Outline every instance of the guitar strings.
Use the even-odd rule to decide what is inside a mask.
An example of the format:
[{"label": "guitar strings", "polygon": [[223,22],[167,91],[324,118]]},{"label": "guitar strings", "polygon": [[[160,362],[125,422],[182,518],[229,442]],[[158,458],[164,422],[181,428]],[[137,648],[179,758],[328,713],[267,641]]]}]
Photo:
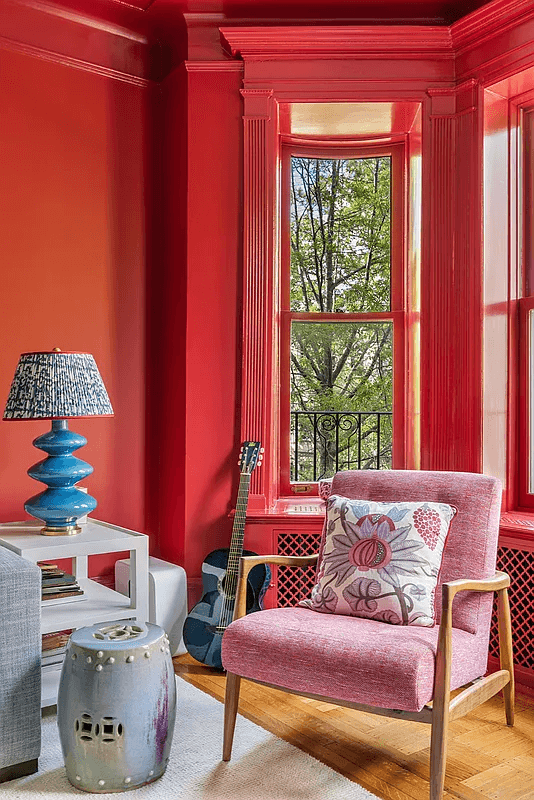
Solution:
[{"label": "guitar strings", "polygon": [[[225,586],[225,597],[221,615],[221,626],[226,627],[230,624],[233,614],[235,603],[235,592],[237,584],[239,561],[238,550],[242,550],[242,540],[238,549],[236,540],[230,549]],[[238,523],[242,523],[241,529],[244,531],[244,523],[246,510],[250,473],[242,473],[238,495],[238,501],[236,507],[235,528],[238,529]]]},{"label": "guitar strings", "polygon": [[248,490],[251,474],[250,472],[241,472],[240,481],[236,506],[236,512],[234,520],[234,529],[236,532],[241,524],[242,535],[238,536],[241,538],[240,547],[237,547],[237,539],[234,543],[234,535],[232,535],[232,539],[227,566],[224,589],[224,597],[219,618],[219,628],[226,628],[232,620],[235,604],[235,594],[237,585],[239,561],[238,550],[242,550],[244,534],[244,526],[248,497]]}]

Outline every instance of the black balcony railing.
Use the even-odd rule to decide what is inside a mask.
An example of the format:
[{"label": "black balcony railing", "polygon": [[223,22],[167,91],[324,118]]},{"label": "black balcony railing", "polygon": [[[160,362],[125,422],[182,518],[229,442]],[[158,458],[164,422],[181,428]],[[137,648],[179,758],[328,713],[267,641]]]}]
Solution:
[{"label": "black balcony railing", "polygon": [[291,411],[291,481],[315,481],[345,469],[391,469],[392,439],[392,412],[340,411]]}]

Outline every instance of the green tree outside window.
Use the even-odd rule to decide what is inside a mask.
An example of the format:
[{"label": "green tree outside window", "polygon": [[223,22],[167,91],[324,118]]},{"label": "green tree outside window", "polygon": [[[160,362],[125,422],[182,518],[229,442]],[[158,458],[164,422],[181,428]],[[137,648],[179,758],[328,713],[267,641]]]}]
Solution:
[{"label": "green tree outside window", "polygon": [[391,466],[393,365],[393,327],[391,321],[343,321],[342,314],[388,312],[391,301],[391,158],[386,157],[340,159],[291,157],[290,268],[290,312],[334,313],[340,315],[336,320],[292,321],[290,353],[291,411],[291,474],[293,480],[310,481],[332,474],[338,468],[387,468]]}]

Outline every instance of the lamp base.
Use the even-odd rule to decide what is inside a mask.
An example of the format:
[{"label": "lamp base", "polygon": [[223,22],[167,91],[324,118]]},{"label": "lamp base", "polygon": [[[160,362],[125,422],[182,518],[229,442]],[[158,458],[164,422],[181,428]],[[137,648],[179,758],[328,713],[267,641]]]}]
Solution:
[{"label": "lamp base", "polygon": [[87,443],[85,437],[69,431],[67,420],[54,420],[50,431],[34,440],[33,445],[49,454],[47,458],[31,467],[28,471],[29,476],[46,484],[46,490],[30,498],[24,505],[25,510],[32,516],[44,522],[45,526],[41,532],[45,535],[72,535],[80,532],[77,521],[95,509],[97,505],[96,500],[76,487],[75,484],[92,473],[93,469],[89,464],[73,456],[72,452]]},{"label": "lamp base", "polygon": [[43,535],[50,536],[75,535],[81,533],[82,529],[79,525],[72,525],[65,527],[51,527],[47,526],[41,529],[40,533]]}]

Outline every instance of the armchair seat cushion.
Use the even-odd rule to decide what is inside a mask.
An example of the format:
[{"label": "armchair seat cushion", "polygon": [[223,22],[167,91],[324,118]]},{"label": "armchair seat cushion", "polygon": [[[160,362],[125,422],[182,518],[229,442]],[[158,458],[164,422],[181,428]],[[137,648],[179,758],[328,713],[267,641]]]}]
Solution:
[{"label": "armchair seat cushion", "polygon": [[[393,626],[369,619],[317,613],[311,609],[297,607],[265,610],[250,614],[232,623],[224,633],[222,645],[222,661],[225,669],[244,677],[294,690],[372,706],[418,712],[432,699],[435,658],[439,628]],[[488,635],[475,635],[454,627],[452,634],[452,661],[451,688],[455,689],[483,675],[487,668]]]}]

